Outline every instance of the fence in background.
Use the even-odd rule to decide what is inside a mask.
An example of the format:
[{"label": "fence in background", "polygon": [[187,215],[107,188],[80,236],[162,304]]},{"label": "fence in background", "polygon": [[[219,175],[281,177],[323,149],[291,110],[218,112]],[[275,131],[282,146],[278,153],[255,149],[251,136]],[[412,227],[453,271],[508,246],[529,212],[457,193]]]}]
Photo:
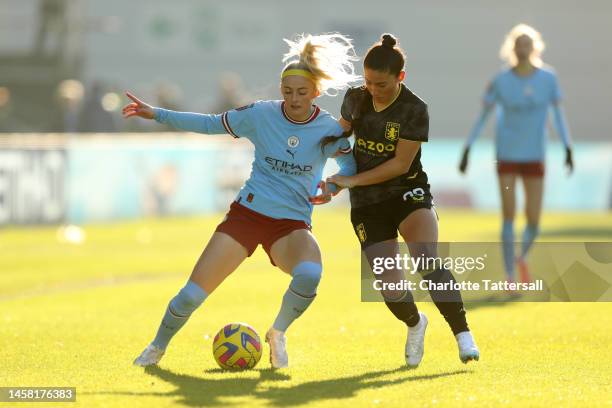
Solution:
[{"label": "fence in background", "polygon": [[[137,134],[115,134],[90,135],[30,134],[12,134],[0,136],[0,225],[17,224],[81,223],[154,216],[198,214],[225,210],[249,174],[253,157],[252,146],[248,141],[231,139],[223,136],[204,136],[181,133]],[[458,141],[434,139],[423,147],[423,160],[437,205],[486,209],[500,208],[493,147],[489,141],[480,141],[473,150],[467,176],[462,176],[456,171],[462,144]],[[612,143],[580,143],[575,146],[576,171],[568,178],[563,167],[564,153],[560,145],[551,143],[547,155],[544,205],[546,209],[595,211],[610,210],[612,199]],[[343,192],[335,201],[335,205],[348,205],[347,194]],[[325,174],[331,174],[338,168],[331,161]],[[519,185],[519,200],[523,199]]]}]

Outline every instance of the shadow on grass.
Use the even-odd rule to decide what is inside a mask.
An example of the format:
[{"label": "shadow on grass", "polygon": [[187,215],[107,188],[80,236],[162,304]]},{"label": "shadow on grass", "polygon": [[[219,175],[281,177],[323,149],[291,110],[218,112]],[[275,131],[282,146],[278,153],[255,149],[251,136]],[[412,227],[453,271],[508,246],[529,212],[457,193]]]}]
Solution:
[{"label": "shadow on grass", "polygon": [[[324,400],[337,400],[355,397],[359,391],[367,389],[380,389],[380,395],[384,395],[384,387],[415,381],[429,381],[449,376],[472,373],[466,369],[449,372],[426,375],[410,375],[417,372],[406,367],[401,367],[396,369],[366,373],[361,375],[302,383],[292,387],[283,388],[277,387],[272,387],[258,393],[256,397],[268,400],[269,404],[273,406],[296,406]],[[402,377],[390,380],[380,378],[394,373],[405,373]]]},{"label": "shadow on grass", "polygon": [[[191,407],[210,406],[230,406],[234,404],[228,398],[248,397],[267,401],[271,406],[296,406],[324,400],[336,400],[354,397],[360,391],[366,389],[379,389],[384,392],[382,387],[415,381],[429,381],[445,377],[472,373],[466,369],[443,373],[427,375],[411,375],[416,372],[405,367],[388,370],[377,371],[354,376],[307,382],[291,386],[275,387],[274,382],[288,381],[292,378],[285,373],[269,369],[257,370],[260,374],[259,378],[241,378],[231,377],[232,373],[217,369],[208,370],[204,372],[216,375],[223,374],[228,378],[209,378],[178,374],[163,368],[154,366],[145,368],[145,372],[160,379],[176,386],[175,390],[167,393],[155,392],[108,392],[90,393],[96,395],[104,394],[113,395],[179,397],[178,404]],[[389,374],[405,373],[401,377],[390,380],[381,378]],[[267,388],[260,387],[265,382],[273,383]]]}]

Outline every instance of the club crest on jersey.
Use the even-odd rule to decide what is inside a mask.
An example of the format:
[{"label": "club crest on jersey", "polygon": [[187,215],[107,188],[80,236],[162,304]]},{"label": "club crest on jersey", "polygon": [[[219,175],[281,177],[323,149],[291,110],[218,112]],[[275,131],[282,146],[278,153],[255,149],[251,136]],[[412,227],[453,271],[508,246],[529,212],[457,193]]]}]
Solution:
[{"label": "club crest on jersey", "polygon": [[363,243],[366,241],[367,237],[364,224],[362,223],[360,223],[360,224],[356,226],[356,230],[359,240]]},{"label": "club crest on jersey", "polygon": [[290,148],[294,148],[298,146],[300,141],[299,142],[299,138],[296,136],[290,136],[287,141],[287,143]]},{"label": "club crest on jersey", "polygon": [[400,124],[399,123],[391,122],[387,122],[386,125],[385,134],[385,138],[390,141],[396,141],[399,137]]}]

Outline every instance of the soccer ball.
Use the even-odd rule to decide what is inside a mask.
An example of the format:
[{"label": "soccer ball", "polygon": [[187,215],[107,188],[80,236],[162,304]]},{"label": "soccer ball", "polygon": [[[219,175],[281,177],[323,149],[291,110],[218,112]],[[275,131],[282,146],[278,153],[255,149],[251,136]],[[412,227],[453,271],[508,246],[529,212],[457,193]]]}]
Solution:
[{"label": "soccer ball", "polygon": [[216,361],[222,369],[235,370],[241,370],[253,368],[261,358],[262,350],[260,338],[256,331],[250,326],[244,323],[232,323],[223,327],[215,336],[213,342],[213,354]]}]

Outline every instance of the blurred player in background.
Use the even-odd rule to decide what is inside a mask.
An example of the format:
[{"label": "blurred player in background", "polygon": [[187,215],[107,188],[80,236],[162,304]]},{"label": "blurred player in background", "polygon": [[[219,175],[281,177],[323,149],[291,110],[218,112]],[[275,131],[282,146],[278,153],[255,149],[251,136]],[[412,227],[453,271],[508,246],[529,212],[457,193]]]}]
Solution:
[{"label": "blurred player in background", "polygon": [[[487,88],[484,98],[482,111],[467,141],[459,168],[463,174],[467,168],[470,148],[479,135],[491,111],[497,106],[496,148],[497,168],[501,196],[503,224],[502,235],[505,272],[508,280],[514,281],[514,268],[515,262],[519,269],[521,282],[531,281],[525,257],[538,234],[542,203],[546,129],[548,110],[552,106],[555,128],[566,149],[566,158],[565,162],[570,174],[573,170],[572,152],[569,134],[563,112],[560,106],[561,94],[556,75],[552,68],[544,65],[540,57],[545,45],[539,32],[533,28],[524,24],[519,24],[508,33],[499,54],[510,65],[494,77]],[[520,177],[524,184],[527,222],[523,235],[520,255],[515,258],[514,248],[515,182]]]},{"label": "blurred player in background", "polygon": [[[393,36],[385,33],[380,42],[371,47],[364,59],[365,86],[348,89],[341,108],[342,117],[340,122],[346,131],[352,129],[355,135],[354,155],[357,163],[357,174],[352,176],[336,175],[327,180],[337,186],[350,188],[351,220],[362,248],[371,265],[375,257],[395,257],[399,250],[397,239],[399,231],[413,257],[437,257],[438,224],[427,176],[421,165],[421,143],[428,140],[429,118],[426,104],[402,83],[405,77],[404,65],[405,57]],[[405,356],[408,366],[415,367],[421,362],[424,351],[424,338],[428,320],[424,313],[419,312],[410,291],[382,290],[382,296],[391,312],[408,326]],[[464,362],[479,359],[479,351],[469,330],[460,292],[456,290],[430,291],[433,301],[450,326],[458,344],[460,359]],[[447,283],[455,281],[448,269],[424,266],[417,271],[423,279],[438,283]],[[381,275],[383,280],[397,282],[404,279],[404,271],[394,270]]]},{"label": "blurred player in background", "polygon": [[285,40],[290,48],[283,61],[289,61],[282,72],[280,88],[283,100],[261,101],[217,115],[180,112],[151,107],[128,93],[132,102],[123,108],[124,117],[139,116],[185,130],[208,134],[228,133],[236,138],[244,137],[255,145],[255,155],[251,175],[237,196],[223,222],[219,225],[199,259],[187,283],[170,302],[155,338],[133,363],[142,366],[158,364],[171,339],[203,301],[261,244],[269,256],[271,263],[293,277],[283,297],[279,312],[265,339],[270,345],[270,361],[273,368],[288,367],[285,331],[313,302],[322,272],[321,252],[310,225],[313,206],[309,199],[315,195],[327,159],[335,156],[343,174],[354,174],[355,165],[347,138],[335,138],[322,149],[321,142],[326,137],[342,135],[343,129],[333,117],[312,103],[317,96],[330,90],[335,93],[359,78],[354,73],[352,61],[356,59],[350,40],[338,33],[318,36],[303,36],[294,41]]}]

